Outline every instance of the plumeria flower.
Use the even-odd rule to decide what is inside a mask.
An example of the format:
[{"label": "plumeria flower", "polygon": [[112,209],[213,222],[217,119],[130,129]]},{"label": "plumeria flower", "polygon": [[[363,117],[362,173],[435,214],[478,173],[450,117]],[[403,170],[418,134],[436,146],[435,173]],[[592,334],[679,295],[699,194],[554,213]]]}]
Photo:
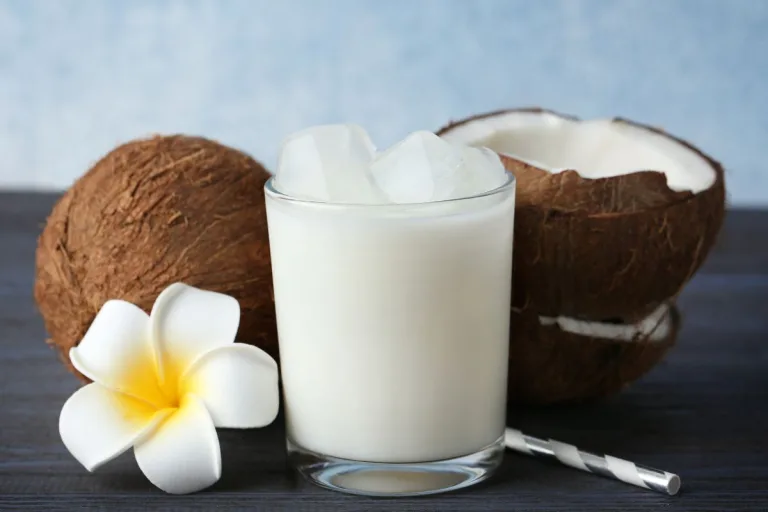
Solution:
[{"label": "plumeria flower", "polygon": [[198,491],[215,483],[221,476],[221,454],[215,427],[250,428],[266,426],[276,419],[279,403],[277,363],[261,349],[233,341],[239,325],[240,309],[238,301],[229,296],[177,283],[169,286],[158,297],[149,316],[130,302],[111,300],[105,303],[79,345],[71,350],[69,356],[75,368],[94,382],[77,390],[63,406],[59,422],[60,434],[66,447],[79,462],[92,471],[133,447],[138,466],[152,483],[168,493],[180,494]]}]

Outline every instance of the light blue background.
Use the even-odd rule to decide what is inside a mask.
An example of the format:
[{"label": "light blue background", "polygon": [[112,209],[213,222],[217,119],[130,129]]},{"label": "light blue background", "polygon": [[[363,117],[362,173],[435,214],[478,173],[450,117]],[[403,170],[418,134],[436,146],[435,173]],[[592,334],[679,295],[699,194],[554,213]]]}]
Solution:
[{"label": "light blue background", "polygon": [[352,121],[365,125],[379,146],[387,146],[415,129],[437,129],[450,119],[504,107],[538,105],[585,117],[620,115],[662,127],[697,144],[725,164],[732,204],[768,204],[768,0],[631,0],[512,0],[236,1],[0,0],[0,187],[64,188],[96,159],[119,142],[154,132],[182,132],[205,135],[246,150],[273,169],[280,140],[292,131],[317,123]]}]

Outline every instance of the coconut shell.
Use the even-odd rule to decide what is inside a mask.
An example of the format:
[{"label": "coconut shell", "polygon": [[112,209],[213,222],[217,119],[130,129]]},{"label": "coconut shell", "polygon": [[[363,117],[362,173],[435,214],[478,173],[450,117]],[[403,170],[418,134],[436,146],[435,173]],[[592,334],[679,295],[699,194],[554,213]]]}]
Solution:
[{"label": "coconut shell", "polygon": [[[725,209],[725,190],[723,168],[718,162],[684,141],[657,129],[622,119],[613,119],[618,123],[629,123],[667,136],[699,154],[711,165],[717,178],[711,187],[696,194],[672,191],[667,187],[664,173],[647,171],[608,178],[584,179],[575,170],[552,174],[502,154],[503,164],[517,177],[517,202],[515,216],[514,288],[513,305],[519,309],[531,309],[546,317],[562,315],[597,320],[613,318],[628,319],[651,310],[668,299],[677,295],[702,264],[715,242],[723,221]],[[443,134],[460,125],[475,120],[516,111],[506,110],[477,116],[448,125],[436,133]],[[521,112],[544,112],[572,119],[576,118],[540,109],[520,109]]]},{"label": "coconut shell", "polygon": [[102,158],[65,193],[56,204],[38,241],[34,294],[50,337],[48,342],[58,350],[65,364],[77,374],[69,362],[68,351],[80,341],[99,310],[108,299],[124,299],[149,312],[158,294],[171,283],[178,282],[231,295],[240,301],[241,313],[238,341],[254,344],[276,354],[276,331],[272,295],[270,262],[263,185],[270,175],[260,164],[246,154],[205,138],[174,135],[137,140],[121,145]]},{"label": "coconut shell", "polygon": [[665,355],[675,342],[680,325],[680,314],[673,305],[669,312],[671,323],[668,333],[663,339],[651,340],[647,337],[638,337],[631,341],[616,340],[587,336],[564,331],[557,325],[542,325],[536,315],[529,312],[512,312],[510,332],[509,381],[509,402],[514,403],[537,404],[542,405],[592,401],[618,393],[653,368]]}]

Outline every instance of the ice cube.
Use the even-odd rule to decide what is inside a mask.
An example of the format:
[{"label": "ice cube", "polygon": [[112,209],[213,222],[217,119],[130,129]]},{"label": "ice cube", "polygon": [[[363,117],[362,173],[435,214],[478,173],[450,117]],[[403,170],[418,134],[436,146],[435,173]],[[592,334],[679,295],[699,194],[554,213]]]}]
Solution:
[{"label": "ice cube", "polygon": [[499,156],[496,152],[484,147],[470,147],[466,146],[462,148],[463,162],[460,174],[462,177],[453,193],[463,195],[464,197],[481,194],[495,189],[507,182],[507,173]]},{"label": "ice cube", "polygon": [[434,197],[441,195],[443,188],[462,163],[461,155],[451,144],[431,132],[425,131],[416,131],[384,152],[380,153],[371,165],[371,169],[375,182],[392,203],[415,203],[432,201]]},{"label": "ice cube", "polygon": [[377,204],[386,200],[376,186],[370,172],[370,164],[375,154],[375,147],[364,129],[356,124],[333,124],[316,126],[294,133],[283,142],[279,158],[275,180],[275,186],[281,193],[300,198],[338,203],[346,203]]},{"label": "ice cube", "polygon": [[378,156],[371,165],[371,172],[377,185],[392,203],[415,203],[445,200],[473,196],[496,188],[504,183],[506,175],[498,155],[485,148],[476,148],[450,143],[430,131],[417,131]]}]

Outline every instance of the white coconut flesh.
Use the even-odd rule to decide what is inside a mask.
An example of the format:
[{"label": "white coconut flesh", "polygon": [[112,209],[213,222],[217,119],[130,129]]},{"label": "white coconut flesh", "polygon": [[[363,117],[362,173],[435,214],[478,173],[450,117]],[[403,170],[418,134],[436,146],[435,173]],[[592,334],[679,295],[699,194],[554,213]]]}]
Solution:
[{"label": "white coconut flesh", "polygon": [[670,307],[666,304],[662,304],[650,314],[635,324],[618,324],[586,321],[562,316],[556,317],[539,317],[540,324],[546,326],[552,326],[556,325],[563,331],[581,335],[609,340],[629,342],[641,340],[653,342],[660,342],[666,339],[672,328],[672,318],[670,314]]},{"label": "white coconut flesh", "polygon": [[441,136],[447,140],[473,146],[483,146],[552,173],[574,170],[587,179],[616,177],[640,171],[658,171],[665,174],[668,186],[672,191],[697,193],[710,188],[716,181],[716,173],[710,162],[693,150],[670,137],[633,124],[609,119],[575,120],[547,112],[512,111],[506,113],[475,119],[453,127]]}]

